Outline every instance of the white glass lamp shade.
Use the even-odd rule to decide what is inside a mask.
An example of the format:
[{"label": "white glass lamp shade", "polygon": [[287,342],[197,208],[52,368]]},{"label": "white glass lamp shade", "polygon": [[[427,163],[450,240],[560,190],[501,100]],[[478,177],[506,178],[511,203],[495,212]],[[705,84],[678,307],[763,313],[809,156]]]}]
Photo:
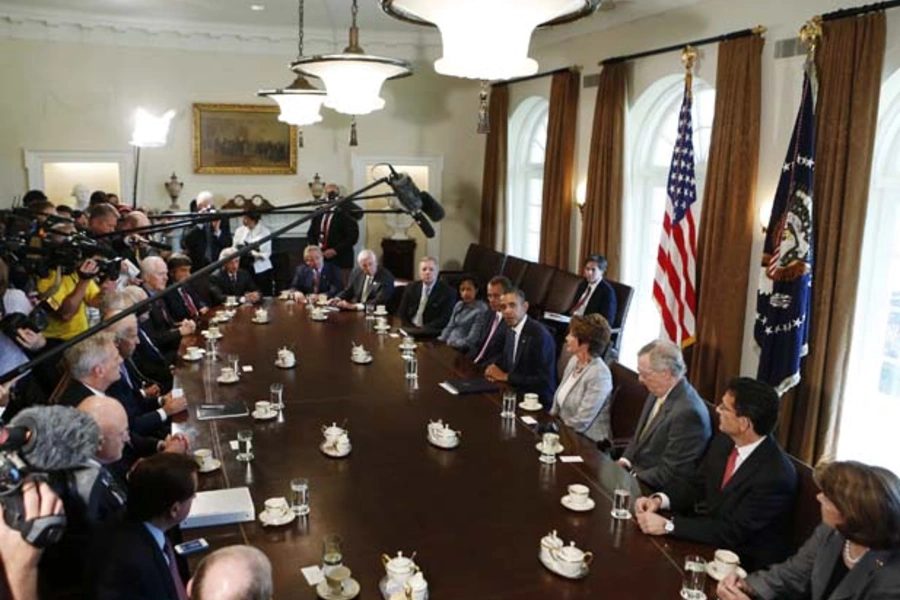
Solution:
[{"label": "white glass lamp shade", "polygon": [[442,34],[443,56],[434,63],[435,71],[444,75],[484,80],[501,80],[534,74],[538,69],[538,63],[527,56],[532,33],[540,25],[553,21],[563,21],[574,15],[593,11],[599,3],[583,0],[393,0],[389,2],[382,1],[383,10],[394,16],[415,22],[426,22],[437,26]]},{"label": "white glass lamp shade", "polygon": [[322,120],[320,110],[326,95],[325,91],[314,88],[303,76],[298,76],[291,85],[283,89],[267,90],[258,91],[259,96],[267,97],[277,102],[281,110],[278,120],[292,125],[301,126],[317,123]]},{"label": "white glass lamp shade", "polygon": [[134,146],[143,147],[161,147],[165,145],[171,120],[175,114],[175,110],[170,110],[158,118],[141,108],[138,108],[135,115],[135,127],[132,134],[132,138],[129,143]]},{"label": "white glass lamp shade", "polygon": [[347,54],[338,54],[304,58],[292,64],[293,69],[321,79],[326,89],[327,95],[323,105],[341,113],[351,115],[364,115],[382,109],[385,105],[385,101],[380,95],[381,88],[387,79],[408,75],[410,71],[408,64],[402,61],[365,55]]}]

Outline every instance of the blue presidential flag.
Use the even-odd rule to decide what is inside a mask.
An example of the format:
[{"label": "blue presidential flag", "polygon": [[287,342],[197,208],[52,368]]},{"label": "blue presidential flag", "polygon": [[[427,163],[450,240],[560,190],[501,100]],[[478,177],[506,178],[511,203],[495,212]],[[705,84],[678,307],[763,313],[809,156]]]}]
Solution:
[{"label": "blue presidential flag", "polygon": [[810,75],[811,65],[804,78],[801,102],[770,216],[760,269],[754,337],[761,353],[757,377],[773,386],[781,395],[800,381],[800,359],[808,353],[808,344],[814,251],[813,236],[814,110],[815,100]]}]

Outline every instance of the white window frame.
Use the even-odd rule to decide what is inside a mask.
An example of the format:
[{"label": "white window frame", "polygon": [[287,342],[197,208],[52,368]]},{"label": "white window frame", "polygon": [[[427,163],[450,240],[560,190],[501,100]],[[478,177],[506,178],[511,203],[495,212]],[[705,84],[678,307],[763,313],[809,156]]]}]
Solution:
[{"label": "white window frame", "polygon": [[[543,181],[544,161],[534,163],[530,159],[530,153],[538,131],[549,117],[549,103],[547,99],[539,96],[532,96],[522,101],[511,116],[509,127],[509,156],[506,211],[506,253],[537,262],[539,249],[527,247],[526,243],[529,224],[528,219],[529,209],[535,206],[542,208],[542,196],[536,199],[529,197],[529,186],[535,180]],[[540,233],[540,220],[538,220],[538,233]]]}]

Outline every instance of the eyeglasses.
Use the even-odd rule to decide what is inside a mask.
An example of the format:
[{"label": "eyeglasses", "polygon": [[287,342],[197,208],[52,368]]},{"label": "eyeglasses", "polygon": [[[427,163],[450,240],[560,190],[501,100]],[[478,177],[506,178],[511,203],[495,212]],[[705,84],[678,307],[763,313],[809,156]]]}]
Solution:
[{"label": "eyeglasses", "polygon": [[717,404],[717,409],[721,412],[728,412],[736,415],[736,409],[732,408],[728,406],[723,402],[721,402]]}]

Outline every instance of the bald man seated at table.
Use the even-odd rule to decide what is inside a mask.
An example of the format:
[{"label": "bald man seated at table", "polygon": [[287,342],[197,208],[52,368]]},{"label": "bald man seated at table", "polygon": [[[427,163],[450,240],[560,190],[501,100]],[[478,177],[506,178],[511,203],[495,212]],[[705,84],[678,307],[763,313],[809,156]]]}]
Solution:
[{"label": "bald man seated at table", "polygon": [[219,549],[212,553],[201,561],[192,579],[188,582],[187,591],[191,600],[270,600],[273,596],[273,583],[271,563],[264,553],[255,547],[244,545],[234,545]]}]

